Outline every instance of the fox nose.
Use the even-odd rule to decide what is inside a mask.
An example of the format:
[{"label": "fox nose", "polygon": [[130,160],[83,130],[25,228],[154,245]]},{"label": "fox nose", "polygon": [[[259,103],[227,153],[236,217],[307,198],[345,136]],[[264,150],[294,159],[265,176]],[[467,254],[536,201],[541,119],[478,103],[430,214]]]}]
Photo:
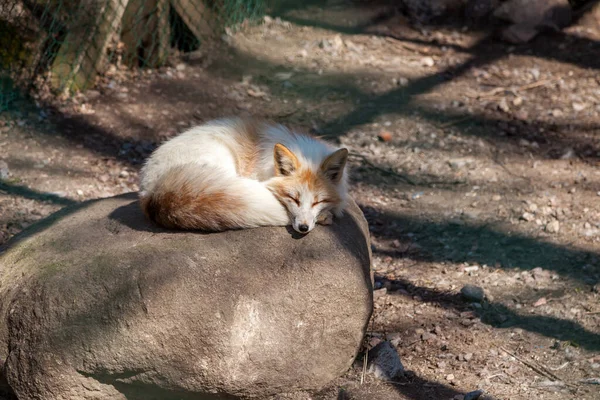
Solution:
[{"label": "fox nose", "polygon": [[299,231],[303,233],[304,233],[308,232],[309,228],[308,225],[304,224],[302,224],[298,226]]}]

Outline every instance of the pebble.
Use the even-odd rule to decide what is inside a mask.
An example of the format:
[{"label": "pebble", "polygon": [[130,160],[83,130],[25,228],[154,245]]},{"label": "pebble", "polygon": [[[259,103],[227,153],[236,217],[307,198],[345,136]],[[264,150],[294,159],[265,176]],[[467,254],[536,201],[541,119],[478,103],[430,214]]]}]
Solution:
[{"label": "pebble", "polygon": [[558,233],[560,229],[560,225],[559,221],[555,220],[553,220],[546,225],[545,230],[550,233]]},{"label": "pebble", "polygon": [[520,107],[523,103],[523,98],[517,96],[517,97],[514,98],[512,102],[514,106]]},{"label": "pebble", "polygon": [[543,297],[539,299],[533,304],[534,307],[538,307],[547,304],[547,299],[544,297]]},{"label": "pebble", "polygon": [[498,109],[504,112],[509,112],[510,110],[510,108],[505,98],[503,98],[498,104]]},{"label": "pebble", "polygon": [[0,180],[8,179],[11,176],[10,171],[6,162],[2,160],[0,160]]},{"label": "pebble", "polygon": [[470,301],[478,302],[482,302],[485,298],[485,294],[484,289],[478,286],[468,284],[464,286],[461,290],[461,295],[462,293],[463,297]]},{"label": "pebble", "polygon": [[461,169],[468,165],[472,163],[472,159],[458,158],[456,159],[452,159],[448,161],[449,164],[451,168],[456,169]]},{"label": "pebble", "polygon": [[391,380],[404,373],[404,367],[396,349],[389,341],[383,341],[369,351],[368,372],[377,378],[383,380]]},{"label": "pebble", "polygon": [[563,153],[560,158],[564,160],[572,159],[576,157],[575,151],[571,148],[567,148]]},{"label": "pebble", "polygon": [[392,139],[393,138],[391,133],[388,131],[381,131],[378,135],[378,139],[381,141],[386,142],[390,142]]},{"label": "pebble", "polygon": [[536,218],[535,217],[532,213],[528,212],[524,212],[520,218],[528,222],[532,221]]},{"label": "pebble", "polygon": [[585,384],[600,385],[600,377],[595,377],[593,378],[589,378],[581,380],[580,382]]},{"label": "pebble", "polygon": [[465,395],[463,400],[476,400],[480,398],[484,393],[484,391],[482,390],[476,390],[471,392],[470,392]]},{"label": "pebble", "polygon": [[435,65],[435,62],[433,58],[431,57],[425,57],[421,59],[421,63],[422,65],[427,67],[431,67]]}]

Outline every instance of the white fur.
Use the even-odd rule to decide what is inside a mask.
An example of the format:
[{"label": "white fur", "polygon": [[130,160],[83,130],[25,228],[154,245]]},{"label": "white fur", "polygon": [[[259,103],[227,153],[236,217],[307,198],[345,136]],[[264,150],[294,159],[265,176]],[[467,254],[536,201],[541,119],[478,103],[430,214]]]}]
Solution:
[{"label": "white fur", "polygon": [[[259,161],[254,174],[249,178],[240,177],[237,170],[235,153],[242,151],[244,130],[244,121],[238,117],[211,121],[203,125],[192,128],[164,143],[150,156],[141,171],[140,198],[151,195],[157,184],[166,173],[175,168],[184,168],[197,176],[189,176],[189,182],[194,186],[194,179],[203,180],[203,185],[207,185],[207,174],[211,175],[210,184],[211,190],[228,192],[241,197],[248,206],[247,212],[239,222],[240,227],[247,227],[271,225],[276,226],[288,225],[291,221],[288,211],[275,197],[267,187],[268,180],[275,177],[273,149],[276,143],[281,143],[294,153],[303,167],[318,170],[322,161],[337,149],[329,144],[308,136],[295,134],[281,125],[265,125],[259,130],[258,157]],[[333,210],[339,216],[346,205],[347,179],[345,171],[339,184],[339,193],[343,202]],[[306,220],[312,230],[317,217],[314,213],[319,210],[298,210],[298,215],[293,220]],[[193,172],[197,167],[198,173]]]}]

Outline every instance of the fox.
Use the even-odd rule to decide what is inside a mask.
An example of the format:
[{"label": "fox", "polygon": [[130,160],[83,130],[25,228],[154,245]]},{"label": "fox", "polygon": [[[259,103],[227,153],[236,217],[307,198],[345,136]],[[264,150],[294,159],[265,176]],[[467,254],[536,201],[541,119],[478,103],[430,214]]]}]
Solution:
[{"label": "fox", "polygon": [[213,232],[269,226],[291,226],[298,233],[307,234],[318,225],[330,225],[343,214],[348,202],[348,181],[346,167],[349,152],[346,148],[339,148],[313,135],[289,129],[283,125],[251,118],[229,117],[209,121],[194,127],[166,141],[154,150],[141,168],[139,197],[142,210],[148,219],[165,228]]}]

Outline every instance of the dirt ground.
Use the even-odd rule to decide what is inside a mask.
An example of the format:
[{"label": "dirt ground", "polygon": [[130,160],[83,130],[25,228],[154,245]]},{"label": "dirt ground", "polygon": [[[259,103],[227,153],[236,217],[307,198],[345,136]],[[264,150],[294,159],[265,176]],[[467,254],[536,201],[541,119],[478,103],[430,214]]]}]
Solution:
[{"label": "dirt ground", "polygon": [[[68,204],[136,190],[139,165],[158,143],[191,125],[226,115],[255,115],[305,129],[340,143],[351,151],[352,194],[370,222],[376,279],[376,305],[368,339],[371,346],[382,340],[392,340],[408,373],[393,383],[362,375],[362,362],[321,393],[294,393],[289,399],[462,399],[466,393],[482,388],[487,399],[600,399],[600,131],[600,30],[577,22],[561,33],[547,33],[522,46],[502,43],[485,31],[449,26],[418,27],[383,6],[360,7],[340,1],[271,12],[272,17],[224,36],[217,50],[174,55],[168,68],[134,75],[118,68],[109,71],[98,88],[61,103],[50,104],[41,96],[37,105],[22,106],[19,112],[0,116],[0,244],[29,225]],[[467,283],[482,288],[486,299],[467,299],[460,292]]]}]

